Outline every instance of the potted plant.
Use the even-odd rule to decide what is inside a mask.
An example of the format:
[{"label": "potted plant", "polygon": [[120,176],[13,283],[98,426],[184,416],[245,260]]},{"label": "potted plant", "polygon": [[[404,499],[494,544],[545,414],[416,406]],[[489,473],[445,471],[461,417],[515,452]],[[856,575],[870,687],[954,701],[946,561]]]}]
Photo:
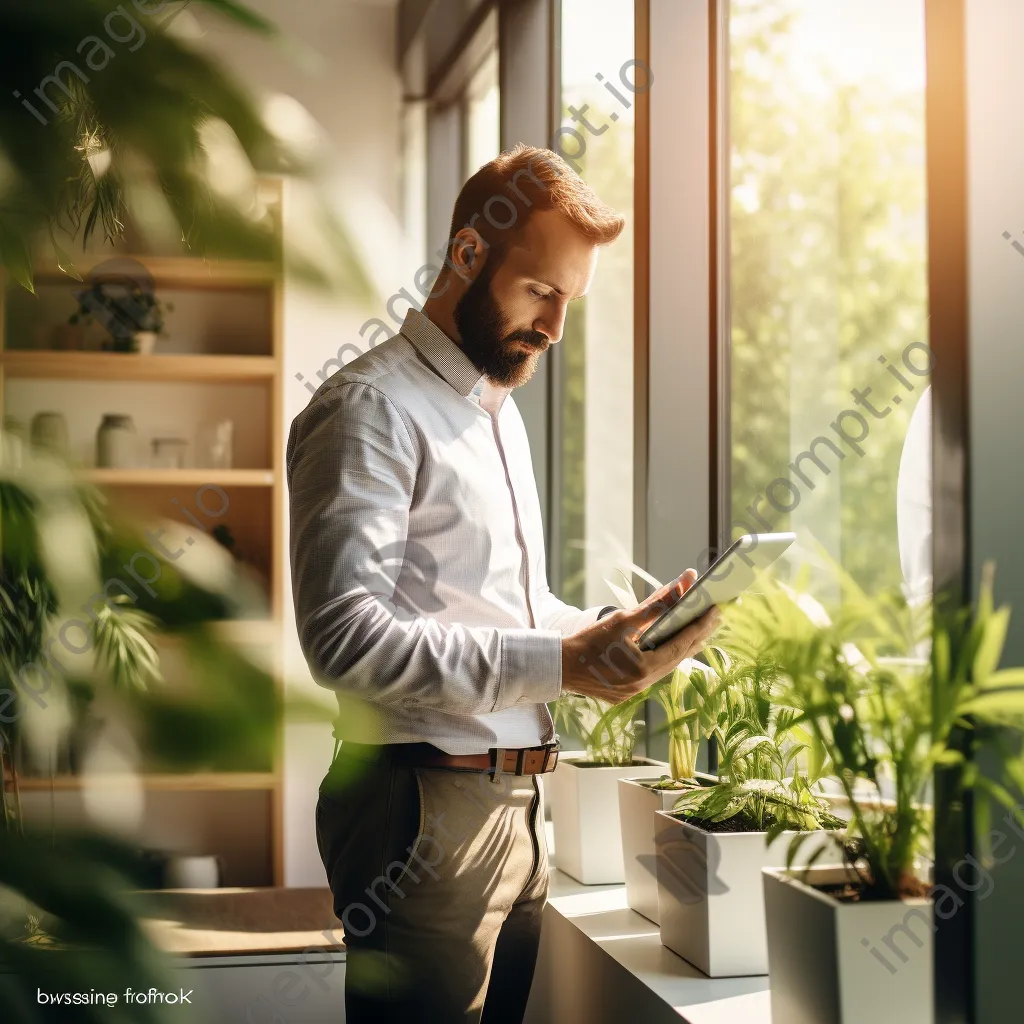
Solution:
[{"label": "potted plant", "polygon": [[[723,697],[712,731],[720,750],[720,781],[714,786],[690,787],[678,795],[672,811],[657,811],[655,838],[656,870],[662,943],[711,977],[766,974],[767,970],[767,941],[761,889],[761,870],[767,866],[785,864],[789,833],[819,837],[804,853],[821,848],[827,830],[844,830],[846,824],[815,789],[827,766],[801,726],[796,712],[776,702],[780,668],[761,644],[749,643],[743,633],[732,626],[738,611],[729,609],[720,639],[722,650],[708,652],[719,678]],[[758,599],[751,595],[743,604],[756,604]]]},{"label": "potted plant", "polygon": [[173,303],[163,303],[149,287],[145,287],[142,281],[127,274],[103,276],[95,281],[87,288],[75,294],[80,308],[68,318],[68,325],[75,328],[83,328],[97,321],[110,332],[112,350],[116,352],[135,352],[141,354],[152,354],[158,337],[164,334],[165,314],[174,310]]},{"label": "potted plant", "polygon": [[[696,771],[700,739],[711,735],[724,705],[724,687],[712,668],[689,658],[636,699],[654,699],[664,710],[665,722],[661,729],[667,733],[669,754],[668,773],[658,778],[622,779],[618,780],[620,825],[627,899],[628,906],[654,922],[659,923],[658,894],[655,866],[655,840],[656,812],[671,809],[683,791],[718,783],[718,777]],[[620,705],[607,712],[608,716],[630,712]]]},{"label": "potted plant", "polygon": [[636,700],[630,699],[631,713],[606,717],[608,705],[594,698],[566,693],[555,703],[555,726],[561,735],[567,731],[579,737],[584,748],[581,756],[561,756],[548,786],[554,832],[554,861],[558,868],[584,884],[621,883],[625,880],[615,784],[621,778],[660,777],[666,766],[664,762],[634,756]]},{"label": "potted plant", "polygon": [[[845,581],[843,610],[835,624],[813,624],[799,614],[790,595],[777,591],[749,623],[760,641],[777,657],[786,681],[782,700],[799,711],[800,721],[827,753],[846,797],[857,842],[841,845],[843,866],[793,868],[801,841],[792,844],[788,867],[763,872],[769,943],[769,967],[773,1020],[842,1024],[870,1020],[928,1024],[933,1020],[932,939],[941,922],[953,916],[964,902],[952,887],[929,884],[928,871],[932,815],[926,802],[935,769],[944,766],[961,770],[961,785],[977,789],[976,806],[987,815],[992,800],[1008,808],[1007,818],[1016,829],[1024,818],[1010,791],[1024,783],[1024,763],[1006,742],[1008,726],[1020,736],[1024,670],[997,671],[1008,622],[1008,609],[992,610],[991,571],[986,571],[976,614],[935,633],[932,661],[914,657],[928,609],[910,609],[899,595],[870,600],[850,580]],[[970,729],[975,745],[991,743],[992,761],[1003,769],[1001,779],[985,778],[956,746],[955,738],[960,729]],[[984,872],[984,852],[971,868]]]}]

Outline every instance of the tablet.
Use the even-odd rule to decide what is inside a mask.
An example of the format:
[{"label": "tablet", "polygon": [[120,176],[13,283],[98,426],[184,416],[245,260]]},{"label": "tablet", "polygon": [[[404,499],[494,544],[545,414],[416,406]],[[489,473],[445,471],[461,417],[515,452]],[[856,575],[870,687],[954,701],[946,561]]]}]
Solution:
[{"label": "tablet", "polygon": [[671,638],[713,606],[721,605],[737,598],[756,580],[758,576],[781,556],[796,539],[796,534],[789,532],[741,536],[700,576],[678,602],[664,612],[638,638],[637,643],[641,650],[653,650]]}]

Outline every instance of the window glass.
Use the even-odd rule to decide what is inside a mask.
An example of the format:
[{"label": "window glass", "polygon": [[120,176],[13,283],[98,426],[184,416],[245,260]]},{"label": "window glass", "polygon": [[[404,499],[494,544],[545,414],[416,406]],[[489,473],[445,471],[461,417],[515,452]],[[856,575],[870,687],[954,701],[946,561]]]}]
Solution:
[{"label": "window glass", "polygon": [[465,143],[464,148],[465,157],[464,177],[468,178],[483,165],[497,156],[500,150],[498,52],[495,48],[488,55],[470,79],[466,90],[464,112]]},{"label": "window glass", "polygon": [[634,53],[634,4],[628,0],[561,0],[561,54],[562,110],[558,148],[605,202],[627,217],[626,229],[614,243],[600,252],[597,270],[587,296],[570,304],[561,344],[562,369],[554,411],[560,470],[557,486],[558,545],[551,558],[557,562],[558,589],[563,599],[585,607],[613,600],[603,579],[632,560],[633,508],[633,256],[634,104],[622,76],[634,83],[632,60]]},{"label": "window glass", "polygon": [[[727,275],[730,349],[731,503],[734,535],[751,528],[795,529],[805,550],[819,544],[870,592],[903,584],[897,534],[897,473],[912,414],[928,384],[924,103],[924,5],[922,0],[732,0],[729,7]],[[837,585],[823,568],[816,581],[826,604],[837,599]]]}]

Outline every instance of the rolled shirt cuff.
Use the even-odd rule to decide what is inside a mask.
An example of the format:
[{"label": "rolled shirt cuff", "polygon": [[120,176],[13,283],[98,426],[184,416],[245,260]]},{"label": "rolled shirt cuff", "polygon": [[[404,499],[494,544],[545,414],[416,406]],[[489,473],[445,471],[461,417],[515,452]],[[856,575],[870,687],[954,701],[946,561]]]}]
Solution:
[{"label": "rolled shirt cuff", "polygon": [[519,629],[502,630],[500,671],[498,693],[492,712],[524,704],[546,703],[558,699],[561,687],[562,634],[557,630]]}]

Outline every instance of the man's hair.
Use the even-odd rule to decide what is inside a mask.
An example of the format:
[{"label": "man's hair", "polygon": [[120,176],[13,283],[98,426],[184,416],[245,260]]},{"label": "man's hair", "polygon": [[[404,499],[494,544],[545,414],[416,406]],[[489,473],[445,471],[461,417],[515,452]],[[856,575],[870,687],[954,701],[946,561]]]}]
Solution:
[{"label": "man's hair", "polygon": [[557,210],[582,236],[595,245],[605,245],[615,240],[623,229],[626,219],[606,205],[563,159],[551,150],[528,146],[520,143],[484,165],[467,180],[456,199],[450,231],[450,244],[459,230],[468,227],[477,232],[491,252],[491,263],[497,257],[499,261],[520,238],[532,213],[538,210]]}]

